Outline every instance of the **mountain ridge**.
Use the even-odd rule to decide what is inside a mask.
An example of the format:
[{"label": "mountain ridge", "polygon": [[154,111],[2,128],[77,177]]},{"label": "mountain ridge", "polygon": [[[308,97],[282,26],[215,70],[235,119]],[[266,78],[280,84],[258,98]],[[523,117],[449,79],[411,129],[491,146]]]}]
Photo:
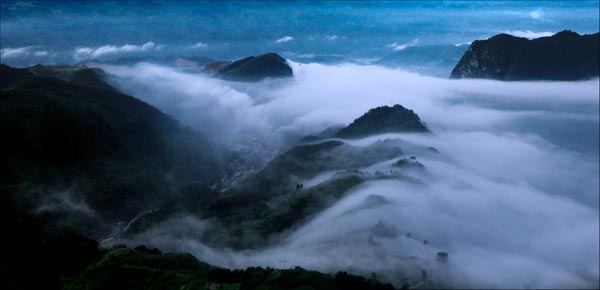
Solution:
[{"label": "mountain ridge", "polygon": [[567,29],[551,36],[538,38],[530,40],[506,34],[498,34],[486,40],[477,40],[473,42],[452,71],[450,77],[452,79],[475,78],[506,80],[581,80],[599,76],[599,37],[600,33],[580,35]]}]

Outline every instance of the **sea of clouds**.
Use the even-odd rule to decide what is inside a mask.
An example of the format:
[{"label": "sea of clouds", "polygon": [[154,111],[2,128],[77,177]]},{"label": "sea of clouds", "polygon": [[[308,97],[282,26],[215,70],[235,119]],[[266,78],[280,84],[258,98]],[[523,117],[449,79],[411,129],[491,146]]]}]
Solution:
[{"label": "sea of clouds", "polygon": [[[275,267],[284,259],[288,266],[298,266],[328,272],[343,270],[364,274],[374,272],[383,280],[398,284],[405,278],[413,284],[420,283],[425,269],[429,285],[484,288],[564,288],[599,287],[599,167],[598,163],[599,79],[573,82],[507,82],[488,80],[448,80],[375,66],[348,64],[334,65],[292,63],[294,79],[242,83],[230,82],[146,63],[130,66],[101,66],[116,77],[113,83],[122,90],[156,106],[222,145],[263,144],[275,153],[290,147],[300,136],[316,133],[334,124],[347,124],[371,108],[384,105],[400,104],[415,111],[431,130],[432,134],[385,134],[346,142],[363,147],[382,139],[400,139],[417,147],[435,147],[440,153],[405,150],[407,155],[414,155],[426,168],[425,173],[414,173],[417,183],[404,180],[372,180],[355,187],[341,200],[304,224],[286,233],[264,248],[242,251],[210,248],[198,241],[202,233],[216,225],[189,216],[166,221],[126,242],[132,244],[143,243],[169,251],[186,251],[211,264],[233,268],[261,265]],[[387,170],[394,159],[362,170]],[[448,261],[439,261],[436,256],[441,250],[449,253]]]}]

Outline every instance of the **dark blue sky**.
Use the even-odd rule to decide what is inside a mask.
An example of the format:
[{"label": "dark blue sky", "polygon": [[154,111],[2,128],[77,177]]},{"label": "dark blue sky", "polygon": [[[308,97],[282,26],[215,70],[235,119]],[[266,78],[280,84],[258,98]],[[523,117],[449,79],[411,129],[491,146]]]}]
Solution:
[{"label": "dark blue sky", "polygon": [[471,1],[423,2],[398,1],[394,2],[178,2],[133,1],[129,2],[25,2],[3,1],[1,5],[1,35],[2,61],[7,63],[24,62],[73,62],[88,58],[108,59],[140,55],[167,55],[171,54],[205,56],[216,58],[233,58],[275,50],[289,57],[308,54],[327,55],[344,58],[372,58],[381,57],[405,46],[437,44],[462,44],[503,32],[518,31],[525,33],[550,33],[568,29],[581,33],[598,32],[598,1],[543,1],[475,2]]}]

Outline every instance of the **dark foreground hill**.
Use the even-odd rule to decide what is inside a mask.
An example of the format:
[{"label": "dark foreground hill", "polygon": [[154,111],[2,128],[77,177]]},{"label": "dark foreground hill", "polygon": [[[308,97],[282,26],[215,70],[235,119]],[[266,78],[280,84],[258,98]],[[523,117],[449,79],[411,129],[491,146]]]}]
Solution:
[{"label": "dark foreground hill", "polygon": [[482,78],[504,80],[575,80],[588,79],[599,75],[599,45],[599,33],[588,35],[580,35],[571,31],[563,31],[551,36],[530,40],[505,34],[500,34],[486,40],[480,40],[473,42],[451,73],[450,78],[458,79],[465,78]]},{"label": "dark foreground hill", "polygon": [[119,246],[112,249],[100,249],[97,242],[77,234],[67,229],[59,231],[51,231],[46,228],[44,220],[38,217],[16,212],[13,207],[0,212],[0,223],[5,234],[0,241],[0,246],[5,250],[0,261],[0,289],[111,289],[145,289],[290,289],[395,289],[389,284],[383,284],[375,280],[340,272],[335,275],[306,270],[298,267],[286,269],[280,269],[253,267],[242,270],[230,270],[212,266],[198,260],[190,254],[180,253],[162,253],[158,250],[139,246],[134,249]]},{"label": "dark foreground hill", "polygon": [[82,289],[138,289],[142,290],[161,289],[326,289],[359,289],[363,290],[378,289],[395,289],[389,284],[382,284],[374,280],[339,272],[335,275],[325,274],[296,267],[292,269],[280,269],[253,267],[242,270],[231,270],[214,267],[199,261],[189,254],[162,254],[156,250],[149,250],[142,247],[134,249],[118,248],[109,252],[98,262],[89,266],[77,277],[67,284],[67,288]]},{"label": "dark foreground hill", "polygon": [[2,64],[0,68],[0,133],[3,137],[0,170],[0,183],[5,197],[13,199],[14,203],[25,211],[33,211],[41,215],[48,215],[48,221],[60,220],[61,226],[74,227],[91,235],[101,234],[111,228],[114,223],[131,219],[141,211],[163,206],[167,196],[171,197],[182,185],[191,184],[210,186],[219,179],[219,166],[211,144],[201,136],[181,126],[174,120],[153,107],[137,99],[119,92],[100,80],[94,71],[87,69],[35,67],[30,70],[11,68]]},{"label": "dark foreground hill", "polygon": [[284,58],[275,53],[269,53],[263,55],[255,56],[251,56],[234,62],[221,69],[217,72],[216,76],[224,79],[236,81],[253,82],[262,80],[266,78],[278,78],[293,77],[293,71]]}]

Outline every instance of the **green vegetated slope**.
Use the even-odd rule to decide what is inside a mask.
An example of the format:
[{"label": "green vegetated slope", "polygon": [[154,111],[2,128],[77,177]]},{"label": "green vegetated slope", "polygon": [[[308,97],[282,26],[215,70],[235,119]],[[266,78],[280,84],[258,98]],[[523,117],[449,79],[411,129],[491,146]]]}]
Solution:
[{"label": "green vegetated slope", "polygon": [[395,142],[387,141],[377,142],[373,145],[362,147],[350,145],[341,141],[325,141],[320,143],[297,146],[277,156],[260,171],[234,187],[222,193],[207,205],[203,212],[216,217],[219,222],[229,229],[228,234],[214,235],[212,243],[228,245],[241,248],[263,244],[269,235],[281,232],[301,223],[314,214],[328,207],[338,200],[353,187],[364,181],[362,176],[350,174],[330,177],[315,187],[305,188],[301,180],[310,179],[325,171],[343,171],[370,165],[397,157],[402,154],[402,150]]},{"label": "green vegetated slope", "polygon": [[68,230],[56,232],[45,230],[45,221],[36,217],[12,211],[1,211],[3,229],[10,233],[0,241],[0,246],[11,251],[5,252],[0,263],[0,289],[193,289],[394,289],[391,285],[342,272],[332,275],[302,269],[297,267],[292,269],[278,269],[254,267],[241,270],[231,270],[215,267],[199,261],[190,254],[180,253],[166,253],[140,246],[133,249],[120,246],[107,250],[99,249],[96,242]]},{"label": "green vegetated slope", "polygon": [[157,252],[152,253],[148,251],[125,248],[117,248],[105,254],[101,260],[87,267],[79,276],[71,277],[63,289],[142,289],[146,290],[159,289],[324,289],[394,289],[390,284],[386,284],[341,272],[331,275],[303,269],[299,267],[291,269],[280,269],[253,267],[242,270],[231,270],[214,267],[199,261],[189,254],[161,254]]}]

